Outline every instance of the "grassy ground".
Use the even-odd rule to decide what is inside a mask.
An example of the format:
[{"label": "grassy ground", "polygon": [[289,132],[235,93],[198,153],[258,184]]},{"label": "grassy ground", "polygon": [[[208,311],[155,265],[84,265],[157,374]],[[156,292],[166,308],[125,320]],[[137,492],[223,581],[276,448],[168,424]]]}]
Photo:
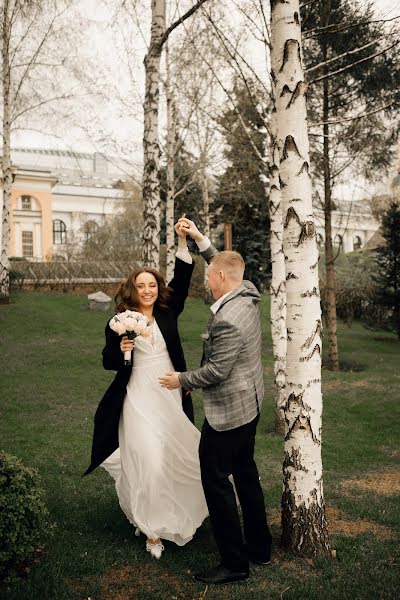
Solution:
[{"label": "grassy ground", "polygon": [[[81,475],[89,461],[93,414],[98,401],[113,376],[102,369],[99,358],[103,344],[102,330],[108,315],[87,310],[86,298],[32,294],[13,296],[11,305],[0,307],[1,414],[0,423],[0,447],[39,469],[56,531],[47,544],[45,556],[26,579],[2,594],[8,600],[86,599],[105,600],[127,600],[274,599],[394,599],[399,597],[396,563],[399,544],[399,453],[400,347],[388,333],[370,331],[356,323],[351,329],[339,327],[341,358],[348,363],[356,363],[363,370],[332,373],[324,370],[324,413],[323,436],[324,483],[332,543],[337,552],[337,559],[310,561],[283,554],[279,547],[279,507],[281,486],[282,440],[273,434],[272,367],[268,320],[268,300],[264,299],[262,309],[264,318],[266,401],[258,433],[257,458],[275,542],[273,563],[268,567],[252,567],[252,576],[248,582],[239,585],[208,589],[192,581],[191,572],[215,563],[216,553],[209,524],[205,522],[191,543],[181,549],[167,542],[165,554],[160,562],[153,561],[144,550],[144,538],[137,539],[119,508],[112,481],[106,473],[99,470],[82,480]],[[201,334],[208,317],[208,308],[200,300],[189,300],[180,325],[189,367],[197,367],[201,354]],[[202,413],[200,396],[195,394],[197,425],[201,425]]]}]

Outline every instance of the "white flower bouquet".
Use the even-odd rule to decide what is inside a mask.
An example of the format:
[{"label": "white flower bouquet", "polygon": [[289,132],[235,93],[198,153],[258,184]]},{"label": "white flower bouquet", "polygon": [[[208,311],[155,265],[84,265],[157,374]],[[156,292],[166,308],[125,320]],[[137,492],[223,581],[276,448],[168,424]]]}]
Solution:
[{"label": "white flower bouquet", "polygon": [[[150,323],[147,317],[141,313],[129,310],[116,314],[109,322],[110,328],[121,336],[126,335],[129,339],[133,339],[141,334],[146,337],[150,335],[150,331],[149,327]],[[132,365],[132,352],[127,350],[124,354],[124,365]]]}]

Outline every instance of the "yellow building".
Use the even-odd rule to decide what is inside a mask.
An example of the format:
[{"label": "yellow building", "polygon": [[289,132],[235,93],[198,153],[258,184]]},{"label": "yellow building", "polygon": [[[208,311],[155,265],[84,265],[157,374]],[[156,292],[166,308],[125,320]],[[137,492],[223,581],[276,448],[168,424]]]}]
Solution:
[{"label": "yellow building", "polygon": [[97,153],[93,154],[54,150],[32,149],[14,149],[12,153],[13,176],[10,227],[11,231],[10,250],[10,257],[24,257],[31,260],[47,260],[55,255],[61,259],[65,254],[67,242],[78,244],[89,238],[104,221],[120,211],[127,196],[126,192],[121,189],[121,183],[126,182],[126,171],[116,167],[103,156]]}]

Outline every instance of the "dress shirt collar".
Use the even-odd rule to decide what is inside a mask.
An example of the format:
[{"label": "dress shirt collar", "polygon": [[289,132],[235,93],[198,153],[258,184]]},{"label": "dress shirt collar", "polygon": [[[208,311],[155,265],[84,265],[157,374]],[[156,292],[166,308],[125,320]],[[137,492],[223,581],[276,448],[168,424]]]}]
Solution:
[{"label": "dress shirt collar", "polygon": [[224,299],[234,291],[235,290],[231,290],[219,298],[215,303],[210,306],[210,309],[215,315],[218,310]]}]

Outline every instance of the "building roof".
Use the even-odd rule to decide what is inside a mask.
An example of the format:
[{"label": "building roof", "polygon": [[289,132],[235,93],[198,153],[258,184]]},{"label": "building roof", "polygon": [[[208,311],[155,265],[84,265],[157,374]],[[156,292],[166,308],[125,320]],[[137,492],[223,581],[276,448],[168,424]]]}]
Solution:
[{"label": "building roof", "polygon": [[42,148],[12,148],[12,153],[17,153],[36,154],[52,156],[69,157],[78,158],[93,158],[93,153],[69,151],[69,150],[46,149]]},{"label": "building roof", "polygon": [[16,170],[46,171],[57,178],[59,185],[71,185],[76,186],[109,188],[118,187],[130,179],[130,166],[123,162],[98,152],[93,153],[41,148],[11,148],[11,155],[13,166]]}]

